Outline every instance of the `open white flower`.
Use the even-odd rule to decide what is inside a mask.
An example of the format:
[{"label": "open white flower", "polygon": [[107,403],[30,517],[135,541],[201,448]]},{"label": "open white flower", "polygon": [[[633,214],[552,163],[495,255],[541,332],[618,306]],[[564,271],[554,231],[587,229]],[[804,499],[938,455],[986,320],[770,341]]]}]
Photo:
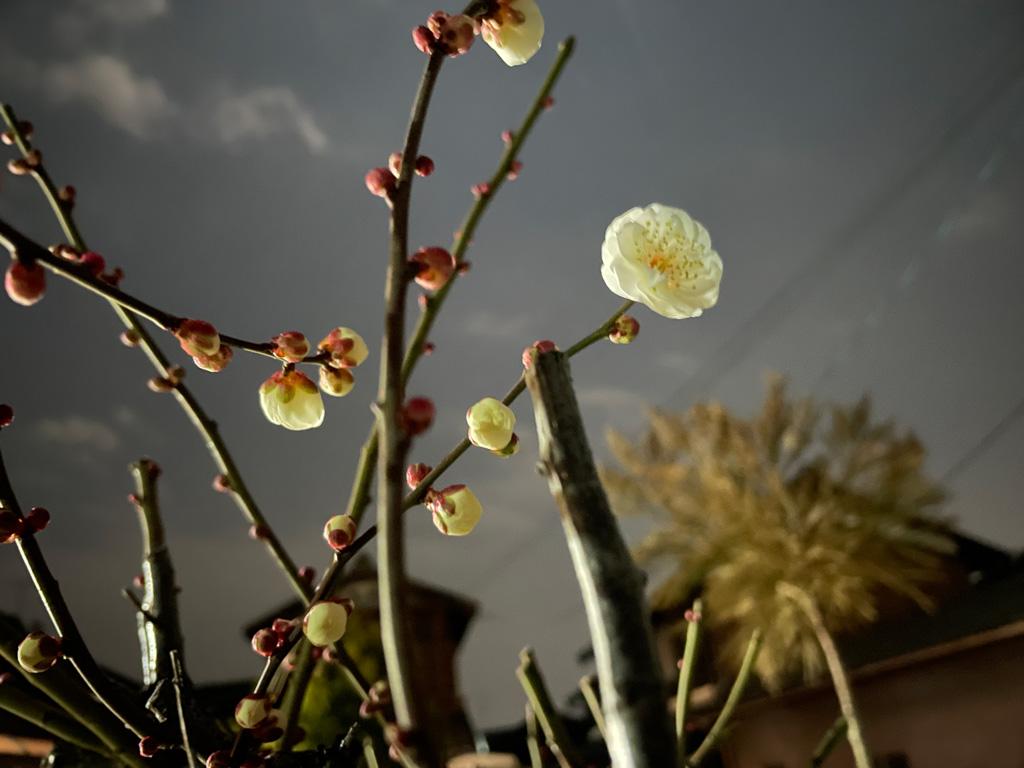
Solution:
[{"label": "open white flower", "polygon": [[318,427],[323,422],[325,410],[321,395],[315,384],[304,373],[293,371],[277,371],[261,385],[259,392],[260,404],[265,415],[270,422],[295,431]]},{"label": "open white flower", "polygon": [[544,30],[544,19],[535,0],[498,0],[497,9],[488,17],[481,20],[480,31],[485,41],[502,59],[509,66],[524,64],[540,49]]},{"label": "open white flower", "polygon": [[602,249],[602,276],[609,289],[617,295],[643,303],[662,316],[673,318],[696,317],[717,302],[723,266],[718,253],[712,249],[709,235],[705,228],[680,209],[651,203],[647,208],[634,208],[614,219],[607,229]]}]

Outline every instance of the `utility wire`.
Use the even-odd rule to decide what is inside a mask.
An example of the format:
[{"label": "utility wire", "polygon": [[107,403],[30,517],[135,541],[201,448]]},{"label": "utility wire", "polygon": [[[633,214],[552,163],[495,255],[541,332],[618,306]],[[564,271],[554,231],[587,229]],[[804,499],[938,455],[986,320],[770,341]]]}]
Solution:
[{"label": "utility wire", "polygon": [[1009,410],[998,423],[993,426],[980,440],[945,472],[941,477],[940,484],[947,484],[985,453],[1024,415],[1024,398],[1022,398],[1013,409]]}]

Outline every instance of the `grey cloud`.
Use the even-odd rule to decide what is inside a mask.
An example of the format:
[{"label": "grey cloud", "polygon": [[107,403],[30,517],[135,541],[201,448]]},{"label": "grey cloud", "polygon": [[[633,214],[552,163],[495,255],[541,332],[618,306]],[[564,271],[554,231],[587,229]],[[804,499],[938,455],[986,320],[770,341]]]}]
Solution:
[{"label": "grey cloud", "polygon": [[105,453],[113,451],[119,445],[119,438],[111,429],[101,422],[77,415],[72,415],[61,418],[48,418],[39,422],[35,431],[37,438],[42,442],[69,448],[86,448]]},{"label": "grey cloud", "polygon": [[319,127],[312,112],[291,88],[284,86],[263,86],[245,93],[224,96],[216,106],[213,118],[219,138],[227,145],[234,145],[250,140],[264,140],[280,133],[295,133],[312,153],[319,154],[326,150],[329,143],[328,137]]}]

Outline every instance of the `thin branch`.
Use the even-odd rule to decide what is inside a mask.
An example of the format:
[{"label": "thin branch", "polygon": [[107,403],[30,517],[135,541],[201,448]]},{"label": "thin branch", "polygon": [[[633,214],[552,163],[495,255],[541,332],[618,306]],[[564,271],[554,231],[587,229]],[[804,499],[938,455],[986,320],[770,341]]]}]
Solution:
[{"label": "thin branch", "polygon": [[534,353],[526,378],[533,402],[543,473],[547,475],[549,488],[558,505],[565,534],[584,601],[594,651],[608,733],[608,745],[613,767],[661,768],[674,764],[675,741],[669,723],[666,698],[640,573],[632,561],[598,476],[573,390],[566,355],[557,351]]},{"label": "thin branch", "polygon": [[847,730],[847,723],[844,716],[840,715],[833,723],[825,733],[815,749],[813,754],[809,763],[809,768],[820,768],[835,748],[842,740],[846,736]]},{"label": "thin branch", "polygon": [[0,710],[4,710],[48,732],[57,738],[86,750],[99,753],[109,757],[113,756],[90,730],[70,717],[58,707],[30,696],[16,689],[12,684],[0,684]]},{"label": "thin branch", "polygon": [[594,686],[595,678],[588,675],[580,679],[579,686],[600,734],[603,740],[607,743],[607,728],[601,708],[600,701]]},{"label": "thin branch", "polygon": [[180,648],[174,648],[169,651],[169,655],[172,669],[172,679],[178,716],[179,727],[182,740],[182,746],[185,751],[189,768],[197,768],[195,756],[192,748],[190,735],[191,725],[188,718],[186,700],[191,692],[189,682],[184,672]]},{"label": "thin branch", "polygon": [[689,705],[689,701],[693,675],[696,663],[702,626],[702,618],[703,602],[701,598],[696,598],[691,609],[693,617],[688,623],[682,660],[681,660],[676,699],[675,723],[677,744],[677,763],[680,768],[685,768],[687,749],[687,734],[685,726]]},{"label": "thin branch", "polygon": [[520,666],[515,670],[533,711],[543,730],[547,743],[562,768],[583,768],[586,764],[569,737],[565,724],[554,706],[532,649],[524,648],[520,653]]},{"label": "thin branch", "polygon": [[763,634],[759,629],[754,631],[749,642],[739,671],[725,703],[712,727],[698,748],[687,760],[687,768],[696,768],[719,743],[725,735],[725,730],[748,684],[754,665],[762,644]]}]

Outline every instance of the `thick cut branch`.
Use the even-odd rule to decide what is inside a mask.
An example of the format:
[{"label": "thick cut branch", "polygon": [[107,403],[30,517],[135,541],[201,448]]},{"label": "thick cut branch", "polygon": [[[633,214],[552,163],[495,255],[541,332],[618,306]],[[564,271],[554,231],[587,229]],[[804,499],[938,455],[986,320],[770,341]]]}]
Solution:
[{"label": "thick cut branch", "polygon": [[564,530],[585,604],[593,644],[608,735],[608,746],[614,768],[663,768],[674,764],[675,741],[668,717],[665,690],[655,650],[649,612],[643,592],[641,577],[629,554],[599,480],[573,390],[566,355],[557,351],[535,354],[525,378],[533,400],[543,471],[560,509]]}]

